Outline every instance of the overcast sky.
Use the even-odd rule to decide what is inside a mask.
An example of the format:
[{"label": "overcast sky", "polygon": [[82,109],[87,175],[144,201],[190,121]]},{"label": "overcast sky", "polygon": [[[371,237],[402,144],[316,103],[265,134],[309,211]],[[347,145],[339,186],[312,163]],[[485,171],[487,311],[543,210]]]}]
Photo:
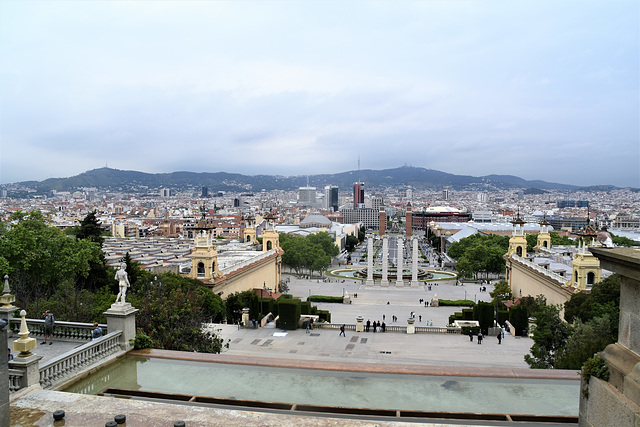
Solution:
[{"label": "overcast sky", "polygon": [[0,183],[71,176],[103,166],[154,173],[180,171],[294,175],[332,173],[358,169],[382,169],[410,165],[467,175],[510,174],[526,178],[580,185],[640,186],[639,1],[626,1],[362,1],[1,1],[0,6]]}]

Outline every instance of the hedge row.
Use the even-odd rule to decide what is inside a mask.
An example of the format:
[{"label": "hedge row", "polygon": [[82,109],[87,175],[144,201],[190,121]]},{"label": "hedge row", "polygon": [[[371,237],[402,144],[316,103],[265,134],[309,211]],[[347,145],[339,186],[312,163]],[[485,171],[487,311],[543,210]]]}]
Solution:
[{"label": "hedge row", "polygon": [[320,295],[312,295],[307,298],[307,301],[312,302],[334,303],[343,303],[343,297],[324,296]]},{"label": "hedge row", "polygon": [[439,306],[462,306],[473,307],[475,304],[475,302],[471,300],[450,300],[440,299],[439,302]]}]

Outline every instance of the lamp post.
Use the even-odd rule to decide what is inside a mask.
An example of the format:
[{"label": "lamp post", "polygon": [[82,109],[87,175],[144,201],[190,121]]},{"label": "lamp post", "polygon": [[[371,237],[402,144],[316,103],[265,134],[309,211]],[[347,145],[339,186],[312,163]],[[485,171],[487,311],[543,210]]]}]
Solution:
[{"label": "lamp post", "polygon": [[266,290],[266,282],[263,282],[263,289],[261,290],[260,299],[260,321],[262,321],[263,313],[263,293],[265,288]]}]

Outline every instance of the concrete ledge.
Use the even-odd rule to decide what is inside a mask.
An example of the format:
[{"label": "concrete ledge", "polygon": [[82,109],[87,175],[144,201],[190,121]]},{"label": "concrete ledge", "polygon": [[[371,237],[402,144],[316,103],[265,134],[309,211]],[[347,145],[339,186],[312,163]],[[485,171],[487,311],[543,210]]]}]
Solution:
[{"label": "concrete ledge", "polygon": [[589,394],[588,398],[581,398],[579,426],[583,427],[636,427],[640,426],[640,408],[611,384],[591,376],[588,386]]}]

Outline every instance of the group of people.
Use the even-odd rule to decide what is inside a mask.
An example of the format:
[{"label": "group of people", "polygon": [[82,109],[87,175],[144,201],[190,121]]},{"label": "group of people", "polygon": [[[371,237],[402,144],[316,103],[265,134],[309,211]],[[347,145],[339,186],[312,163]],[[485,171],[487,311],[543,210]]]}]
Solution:
[{"label": "group of people", "polygon": [[[55,323],[55,318],[50,310],[46,310],[42,315],[44,322],[45,329],[44,334],[44,340],[40,345],[46,345],[48,337],[49,341],[49,345],[53,345],[53,338]],[[91,334],[92,340],[95,340],[103,336],[103,331],[97,322],[94,322],[93,327]]]},{"label": "group of people", "polygon": [[[505,333],[505,329],[506,328],[502,327],[500,332],[497,335],[498,344],[502,344],[501,343],[504,338]],[[481,345],[484,338],[484,336],[480,330],[477,335],[477,343]],[[473,341],[474,334],[472,330],[469,330],[469,334],[470,340],[472,343]]]},{"label": "group of people", "polygon": [[384,321],[381,324],[380,320],[372,322],[368,319],[365,325],[365,332],[370,332],[370,330],[373,330],[374,334],[376,332],[385,332],[386,330],[386,325]]}]

